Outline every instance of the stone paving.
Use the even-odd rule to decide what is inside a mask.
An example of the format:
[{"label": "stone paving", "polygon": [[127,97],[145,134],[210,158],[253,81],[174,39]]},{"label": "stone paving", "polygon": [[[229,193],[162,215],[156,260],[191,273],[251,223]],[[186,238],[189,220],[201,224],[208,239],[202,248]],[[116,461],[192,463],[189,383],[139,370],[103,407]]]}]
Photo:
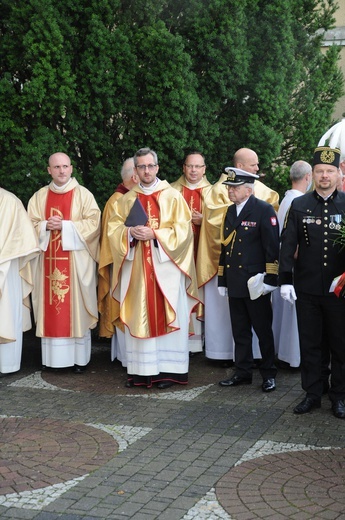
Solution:
[{"label": "stone paving", "polygon": [[258,518],[281,519],[345,519],[345,421],[333,417],[327,396],[323,397],[322,408],[304,416],[293,415],[292,408],[302,397],[299,371],[280,368],[277,379],[277,390],[269,395],[260,390],[260,374],[255,369],[253,384],[230,389],[218,387],[218,381],[232,374],[232,369],[207,361],[201,353],[190,359],[190,381],[187,387],[175,386],[166,390],[125,388],[126,372],[118,362],[110,363],[110,344],[95,339],[90,366],[84,374],[75,374],[69,369],[40,371],[40,343],[30,332],[25,335],[22,366],[18,373],[0,377],[0,519],[67,520],[156,520],[250,520]]}]

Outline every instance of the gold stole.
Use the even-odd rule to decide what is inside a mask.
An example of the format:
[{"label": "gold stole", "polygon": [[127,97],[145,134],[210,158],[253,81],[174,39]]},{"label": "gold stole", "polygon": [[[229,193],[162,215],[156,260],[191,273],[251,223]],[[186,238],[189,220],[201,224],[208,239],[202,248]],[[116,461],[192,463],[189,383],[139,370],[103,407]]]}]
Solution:
[{"label": "gold stole", "polygon": [[[48,337],[71,337],[71,293],[70,295],[71,281],[70,251],[62,251],[61,230],[51,231],[48,248],[44,255],[44,331],[43,336]],[[48,189],[46,208],[46,220],[51,216],[58,215],[65,220],[70,220],[71,208],[74,189],[60,195]]]},{"label": "gold stole", "polygon": [[[183,185],[182,194],[188,205],[191,211],[195,210],[202,214],[202,199],[201,194],[203,188],[197,188],[192,190]],[[194,238],[194,258],[196,262],[198,247],[201,226],[197,226],[192,223],[192,227]]]},{"label": "gold stole", "polygon": [[[148,311],[149,329],[149,337],[156,337],[167,334],[167,326],[165,313],[164,296],[157,282],[152,261],[152,254],[151,245],[152,241],[149,240],[142,243],[143,261],[143,269],[145,278],[146,296],[146,303]],[[156,192],[149,195],[139,193],[138,197],[144,208],[148,216],[148,226],[154,230],[159,228],[160,218],[160,208],[158,202],[160,192]]]}]

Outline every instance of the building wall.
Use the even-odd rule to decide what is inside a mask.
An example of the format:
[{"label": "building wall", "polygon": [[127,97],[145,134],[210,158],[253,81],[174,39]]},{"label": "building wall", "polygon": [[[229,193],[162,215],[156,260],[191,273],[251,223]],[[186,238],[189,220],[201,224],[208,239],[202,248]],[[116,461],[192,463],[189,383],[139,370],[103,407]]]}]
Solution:
[{"label": "building wall", "polygon": [[[333,44],[339,45],[342,47],[339,64],[345,79],[345,0],[338,0],[339,7],[335,15],[336,22],[335,24],[335,28],[325,33],[324,44],[325,49]],[[339,120],[345,117],[345,94],[338,102],[335,107],[333,115],[333,119]]]}]

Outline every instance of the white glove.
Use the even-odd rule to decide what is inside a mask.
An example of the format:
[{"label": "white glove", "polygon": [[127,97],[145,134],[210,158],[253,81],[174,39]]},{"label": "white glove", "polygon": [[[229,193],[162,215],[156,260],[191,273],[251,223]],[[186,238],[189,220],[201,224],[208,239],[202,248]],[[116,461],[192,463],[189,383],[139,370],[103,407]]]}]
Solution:
[{"label": "white glove", "polygon": [[263,280],[264,280],[265,273],[259,273],[256,275],[251,277],[247,282],[247,286],[249,291],[250,299],[254,300],[258,298],[263,294],[264,286]]},{"label": "white glove", "polygon": [[228,296],[228,291],[227,287],[218,287],[218,291],[221,297],[222,296]]},{"label": "white glove", "polygon": [[293,285],[287,284],[285,284],[281,286],[280,290],[280,294],[283,299],[287,301],[292,305],[297,298]]},{"label": "white glove", "polygon": [[268,284],[265,284],[264,282],[263,287],[263,293],[261,294],[265,295],[269,293],[274,291],[274,290],[278,288],[276,286],[272,286]]}]

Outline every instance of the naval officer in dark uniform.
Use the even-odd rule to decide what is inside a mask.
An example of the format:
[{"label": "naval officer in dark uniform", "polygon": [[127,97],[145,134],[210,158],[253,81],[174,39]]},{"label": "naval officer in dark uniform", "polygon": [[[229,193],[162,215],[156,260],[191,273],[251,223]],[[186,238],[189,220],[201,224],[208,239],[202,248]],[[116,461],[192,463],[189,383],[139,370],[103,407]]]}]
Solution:
[{"label": "naval officer in dark uniform", "polygon": [[339,176],[340,150],[327,147],[317,147],[314,153],[312,172],[315,190],[295,199],[292,203],[282,234],[279,276],[282,297],[291,302],[296,299],[296,306],[301,354],[301,373],[302,387],[306,394],[305,398],[294,409],[294,413],[303,414],[321,406],[321,398],[323,391],[322,368],[322,337],[327,338],[331,356],[331,377],[329,395],[332,405],[333,414],[339,418],[345,418],[345,336],[344,332],[345,310],[345,301],[343,297],[338,298],[330,289],[333,279],[345,272],[345,250],[336,241],[345,216],[345,193],[337,191],[336,187]]},{"label": "naval officer in dark uniform", "polygon": [[[276,214],[272,206],[268,203],[256,198],[253,194],[255,180],[259,176],[236,168],[227,168],[228,177],[224,184],[228,186],[229,200],[234,203],[227,208],[221,231],[221,239],[222,243],[218,274],[218,292],[228,294],[231,321],[235,346],[235,354],[234,358],[235,372],[231,378],[218,382],[222,386],[234,386],[251,383],[253,363],[252,348],[252,327],[258,337],[262,359],[259,368],[263,380],[262,387],[263,392],[270,392],[276,389],[276,375],[274,342],[272,330],[272,312],[270,292],[277,287],[279,244],[279,228]],[[261,289],[254,299],[249,295],[248,280],[253,281],[258,276],[261,280]]]}]

